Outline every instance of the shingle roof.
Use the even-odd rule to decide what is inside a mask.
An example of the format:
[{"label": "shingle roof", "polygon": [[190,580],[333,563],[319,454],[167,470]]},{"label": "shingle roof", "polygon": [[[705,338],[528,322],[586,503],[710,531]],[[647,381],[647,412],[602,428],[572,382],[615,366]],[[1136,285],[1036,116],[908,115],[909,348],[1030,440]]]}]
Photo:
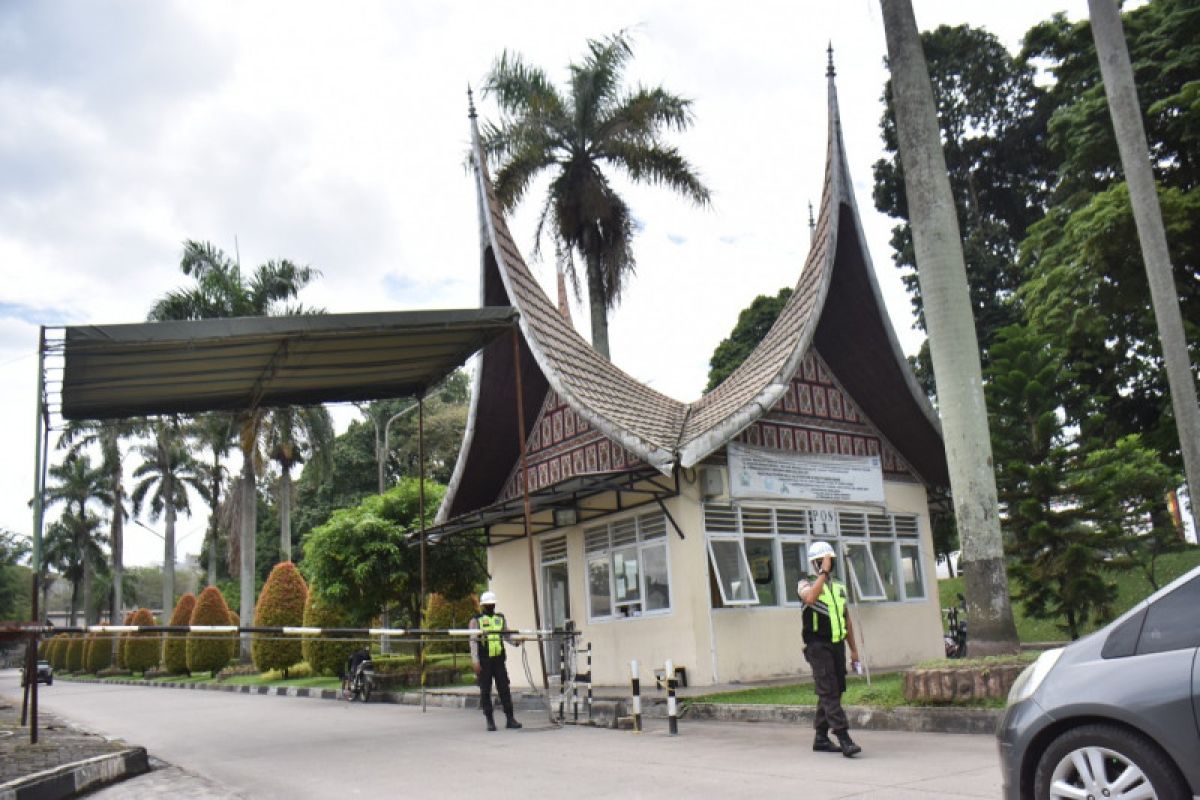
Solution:
[{"label": "shingle roof", "polygon": [[[599,355],[567,322],[530,272],[513,240],[491,182],[472,116],[473,147],[480,206],[484,304],[510,304],[519,309],[523,374],[527,376],[526,415],[530,421],[551,387],[594,427],[648,463],[668,473],[674,466],[691,467],[705,459],[770,410],[779,400],[808,349],[815,344],[865,412],[929,484],[948,484],[943,444],[936,415],[914,377],[892,329],[867,251],[847,167],[835,86],[830,69],[827,156],[822,197],[811,248],[794,292],[771,329],[752,353],[725,381],[693,403],[685,404],[652,390]],[[494,344],[485,349],[477,375],[467,435],[440,517],[452,517],[494,500],[518,455],[511,391],[496,387],[512,364],[512,354]],[[486,447],[477,429],[482,418],[490,421]],[[500,464],[507,458],[497,477],[483,463]]]}]

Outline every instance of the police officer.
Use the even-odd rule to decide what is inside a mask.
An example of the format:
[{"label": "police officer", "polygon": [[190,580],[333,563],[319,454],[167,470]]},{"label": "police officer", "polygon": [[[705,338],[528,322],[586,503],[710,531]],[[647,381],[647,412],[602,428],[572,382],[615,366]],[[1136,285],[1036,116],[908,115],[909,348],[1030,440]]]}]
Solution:
[{"label": "police officer", "polygon": [[505,617],[495,612],[496,595],[488,590],[480,596],[481,612],[471,619],[469,628],[482,630],[483,634],[470,636],[470,646],[473,665],[480,692],[480,706],[485,716],[487,731],[497,730],[494,720],[491,693],[491,685],[494,678],[497,693],[507,719],[506,728],[518,729],[523,726],[515,719],[509,686],[503,642],[507,639]]},{"label": "police officer", "polygon": [[[818,702],[814,723],[816,734],[812,750],[820,752],[841,752],[846,758],[861,753],[861,747],[854,743],[848,732],[848,720],[841,704],[841,696],[846,690],[846,659],[845,646],[848,641],[851,661],[858,662],[851,621],[847,613],[847,595],[844,585],[832,579],[834,551],[829,542],[817,541],[810,546],[808,553],[810,568],[815,574],[798,582],[798,594],[804,605],[802,612],[804,653],[813,673]],[[829,737],[830,730],[838,741],[836,745]]]}]

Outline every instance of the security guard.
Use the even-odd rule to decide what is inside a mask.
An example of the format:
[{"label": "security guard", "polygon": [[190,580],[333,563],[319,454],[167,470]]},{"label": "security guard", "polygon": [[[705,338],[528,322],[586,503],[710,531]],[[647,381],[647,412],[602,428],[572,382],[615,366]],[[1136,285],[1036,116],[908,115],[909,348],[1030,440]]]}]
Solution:
[{"label": "security guard", "polygon": [[486,591],[480,597],[481,612],[471,619],[469,628],[482,630],[484,635],[471,635],[470,646],[473,665],[480,692],[480,706],[485,716],[487,731],[496,731],[491,694],[491,685],[494,678],[497,693],[507,719],[506,728],[519,729],[523,725],[515,719],[509,686],[503,642],[508,639],[504,615],[495,612],[496,596],[492,591]]},{"label": "security guard", "polygon": [[[841,704],[841,695],[846,691],[846,662],[845,645],[848,640],[851,660],[857,663],[858,657],[851,621],[847,613],[847,598],[845,586],[832,579],[834,551],[829,542],[817,541],[808,548],[809,565],[816,574],[798,582],[797,590],[804,607],[802,611],[804,654],[812,670],[818,702],[814,723],[816,734],[812,750],[820,752],[841,752],[847,759],[861,752],[861,747],[854,743],[848,732],[848,720]],[[830,730],[839,741],[836,745],[829,737]]]}]

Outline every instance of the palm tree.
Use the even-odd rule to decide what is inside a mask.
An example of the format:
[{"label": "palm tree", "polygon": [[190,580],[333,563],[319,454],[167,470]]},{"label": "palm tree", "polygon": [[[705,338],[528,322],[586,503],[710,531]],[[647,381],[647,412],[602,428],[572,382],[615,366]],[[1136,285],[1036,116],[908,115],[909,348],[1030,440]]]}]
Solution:
[{"label": "palm tree", "polygon": [[1127,183],[1151,293],[1152,306],[1156,318],[1185,470],[1194,528],[1200,529],[1200,411],[1174,276],[1138,98],[1118,5],[1114,0],[1089,0],[1091,25],[1123,169]]},{"label": "palm tree", "polygon": [[[286,306],[320,272],[309,267],[299,267],[287,260],[270,261],[260,266],[247,278],[242,274],[240,265],[212,244],[187,240],[180,266],[183,273],[196,279],[194,286],[170,292],[156,302],[148,317],[152,321],[220,318],[243,316],[272,316],[286,314],[319,313],[299,306]],[[257,521],[256,476],[259,471],[257,443],[262,422],[263,410],[255,408],[245,410],[238,415],[238,434],[243,457],[239,504],[240,598],[240,617],[244,620],[252,620],[255,600],[255,538]],[[242,659],[249,659],[249,637],[242,636]]]},{"label": "palm tree", "polygon": [[138,480],[132,494],[134,513],[141,513],[149,496],[149,516],[151,520],[165,517],[163,577],[163,613],[168,616],[175,603],[175,524],[178,512],[190,513],[189,486],[207,500],[208,490],[201,468],[188,448],[177,420],[158,420],[152,426],[153,443],[136,446],[135,450],[144,460],[132,475]]},{"label": "palm tree", "polygon": [[65,506],[62,518],[57,522],[59,538],[66,538],[67,552],[59,554],[68,566],[66,573],[73,585],[71,624],[74,624],[79,588],[82,583],[85,623],[91,624],[93,608],[91,600],[93,570],[104,561],[102,545],[104,537],[99,530],[103,520],[89,509],[94,502],[106,507],[113,507],[113,499],[109,492],[108,477],[103,467],[93,467],[88,455],[77,452],[68,452],[62,463],[49,468],[49,474],[53,481],[46,489],[47,506],[61,503]]},{"label": "palm tree", "polygon": [[198,445],[209,453],[211,459],[202,467],[209,490],[209,504],[211,509],[208,533],[207,585],[215,585],[217,578],[217,557],[220,523],[220,490],[227,471],[222,462],[234,444],[233,435],[236,421],[233,415],[222,412],[210,412],[196,416],[190,423],[188,432]]},{"label": "palm tree", "polygon": [[963,548],[962,569],[974,650],[981,654],[1016,651],[1018,644],[1010,603],[977,338],[971,307],[958,222],[948,176],[928,72],[910,0],[881,0],[895,103],[896,125],[911,219],[921,293],[925,300],[925,313],[956,516]]},{"label": "palm tree", "polygon": [[662,141],[663,130],[685,131],[693,122],[691,102],[658,87],[627,90],[622,87],[623,72],[632,56],[631,39],[625,31],[589,43],[583,62],[569,65],[570,78],[566,97],[553,86],[541,69],[527,64],[519,55],[503,52],[485,79],[484,92],[495,96],[501,112],[500,124],[485,124],[483,146],[489,160],[496,164],[495,187],[501,205],[507,212],[518,204],[536,176],[549,169],[553,174],[537,227],[536,256],[548,222],[557,260],[578,291],[579,281],[573,258],[577,253],[585,263],[593,347],[609,358],[607,311],[619,302],[623,282],[636,266],[630,242],[636,227],[631,210],[615,190],[604,168],[617,169],[632,181],[665,185],[702,206],[709,204],[710,192],[678,149]]},{"label": "palm tree", "polygon": [[99,421],[72,421],[68,423],[58,443],[59,448],[70,447],[72,452],[79,452],[94,445],[99,447],[101,455],[101,467],[108,475],[108,495],[113,500],[109,534],[112,569],[112,604],[110,610],[110,619],[116,622],[123,618],[123,524],[128,515],[124,504],[128,498],[124,485],[124,476],[122,440],[138,433],[144,423],[140,420],[123,419]]},{"label": "palm tree", "polygon": [[280,533],[280,560],[291,561],[291,506],[292,494],[291,469],[307,459],[311,468],[321,473],[329,468],[330,452],[335,435],[332,420],[325,406],[304,407],[281,407],[269,412],[265,421],[264,434],[267,456],[279,465],[281,472],[279,491]]}]

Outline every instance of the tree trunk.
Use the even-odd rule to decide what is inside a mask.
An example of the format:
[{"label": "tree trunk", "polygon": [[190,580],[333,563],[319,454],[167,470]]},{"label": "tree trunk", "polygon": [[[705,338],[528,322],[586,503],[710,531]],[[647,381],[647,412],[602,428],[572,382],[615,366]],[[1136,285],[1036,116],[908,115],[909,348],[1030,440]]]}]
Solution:
[{"label": "tree trunk", "polygon": [[587,270],[588,294],[590,312],[591,330],[593,348],[607,359],[610,359],[606,300],[604,294],[600,271],[599,257],[595,254],[590,252],[586,254]]},{"label": "tree trunk", "polygon": [[930,81],[910,0],[881,0],[892,80],[898,138],[932,358],[955,511],[962,545],[961,567],[975,653],[981,655],[1016,651],[1018,643],[1009,597],[979,353],[957,219],[943,153]]},{"label": "tree trunk", "polygon": [[1118,6],[1115,0],[1089,0],[1091,26],[1142,252],[1160,339],[1185,470],[1193,527],[1200,532],[1200,514],[1197,509],[1200,491],[1200,412],[1174,277],[1136,89]]},{"label": "tree trunk", "polygon": [[290,465],[281,464],[282,472],[280,483],[279,503],[280,523],[280,561],[291,561],[291,512],[292,484],[290,476]]},{"label": "tree trunk", "polygon": [[113,514],[110,531],[111,537],[111,556],[113,568],[112,587],[112,601],[110,611],[110,624],[119,625],[123,620],[123,471],[118,453],[113,470],[112,490],[114,503]]},{"label": "tree trunk", "polygon": [[[239,612],[242,625],[252,625],[255,597],[254,597],[256,513],[257,509],[253,450],[248,451],[244,450],[241,487],[242,492],[240,522],[240,601]],[[251,659],[249,635],[243,634],[241,638],[241,660],[245,663],[249,663]]]},{"label": "tree trunk", "polygon": [[84,555],[82,564],[83,574],[82,580],[83,584],[83,619],[85,625],[89,625],[94,624],[93,613],[93,568],[90,559]]},{"label": "tree trunk", "polygon": [[207,573],[207,585],[214,586],[217,581],[217,554],[219,534],[220,478],[220,455],[214,450],[211,493],[211,512],[209,526],[209,547]]},{"label": "tree trunk", "polygon": [[175,601],[175,534],[176,512],[174,505],[174,492],[173,477],[169,472],[163,476],[163,487],[165,507],[165,518],[163,576],[163,616],[164,624],[169,620],[173,610]]},{"label": "tree trunk", "polygon": [[78,609],[80,581],[72,581],[72,585],[68,618],[68,627],[76,627]]},{"label": "tree trunk", "polygon": [[378,493],[382,494],[386,491],[385,472],[385,467],[388,454],[385,452],[386,448],[384,443],[386,430],[386,423],[381,427],[381,420],[370,413],[368,414],[374,423],[375,437],[375,451],[377,466],[377,473]]}]

